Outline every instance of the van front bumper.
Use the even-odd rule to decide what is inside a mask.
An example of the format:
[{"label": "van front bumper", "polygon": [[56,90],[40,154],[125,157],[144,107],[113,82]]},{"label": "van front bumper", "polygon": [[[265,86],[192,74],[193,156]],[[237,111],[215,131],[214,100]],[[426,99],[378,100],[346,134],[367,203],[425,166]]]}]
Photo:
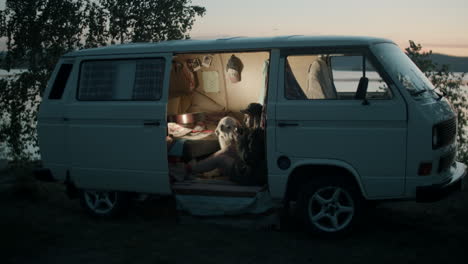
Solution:
[{"label": "van front bumper", "polygon": [[453,170],[451,178],[444,182],[427,186],[422,186],[416,187],[416,202],[433,202],[438,201],[446,197],[455,192],[462,190],[463,186],[463,182],[467,173],[467,168],[464,164],[459,162],[455,162],[454,166],[450,169]]}]

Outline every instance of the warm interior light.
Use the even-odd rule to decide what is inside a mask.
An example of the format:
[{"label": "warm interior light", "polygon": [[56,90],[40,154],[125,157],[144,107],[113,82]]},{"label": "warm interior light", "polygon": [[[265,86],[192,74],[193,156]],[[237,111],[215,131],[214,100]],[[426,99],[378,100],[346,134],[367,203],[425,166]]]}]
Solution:
[{"label": "warm interior light", "polygon": [[185,124],[189,122],[188,117],[187,115],[182,115],[182,123]]}]

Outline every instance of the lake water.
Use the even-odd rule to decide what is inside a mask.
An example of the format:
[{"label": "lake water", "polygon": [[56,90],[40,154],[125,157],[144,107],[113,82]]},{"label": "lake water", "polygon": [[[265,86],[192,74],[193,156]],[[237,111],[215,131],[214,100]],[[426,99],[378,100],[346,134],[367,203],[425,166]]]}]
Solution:
[{"label": "lake water", "polygon": [[[340,90],[343,91],[355,91],[358,82],[360,77],[362,76],[361,72],[349,71],[340,71],[333,73],[335,77],[339,76]],[[20,73],[24,70],[14,69],[9,72],[0,69],[0,78],[5,78],[13,75],[14,74]],[[370,86],[373,83],[378,86],[378,80],[379,76],[374,72],[368,72],[367,76],[370,80]],[[0,143],[0,159],[7,159],[5,152],[6,149],[5,144]],[[468,91],[468,74],[464,78],[465,85],[463,86],[466,91]],[[27,148],[30,153],[35,153],[37,149],[31,146]],[[40,159],[40,155],[32,155],[36,159]],[[461,74],[460,72],[455,74]]]}]

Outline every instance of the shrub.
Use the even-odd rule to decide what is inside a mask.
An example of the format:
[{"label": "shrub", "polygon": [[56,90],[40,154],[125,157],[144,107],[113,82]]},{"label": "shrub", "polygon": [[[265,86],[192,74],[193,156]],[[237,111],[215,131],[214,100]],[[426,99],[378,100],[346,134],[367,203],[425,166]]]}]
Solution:
[{"label": "shrub", "polygon": [[458,74],[458,75],[450,71],[450,65],[440,65],[436,63],[431,59],[432,51],[423,52],[421,44],[417,44],[411,40],[409,42],[410,46],[405,49],[406,53],[412,61],[416,64],[432,83],[436,89],[439,89],[451,103],[456,111],[458,119],[457,135],[458,147],[457,159],[463,163],[468,164],[468,143],[466,127],[468,121],[466,117],[468,107],[467,96],[467,92],[463,87],[463,79],[466,73]]}]

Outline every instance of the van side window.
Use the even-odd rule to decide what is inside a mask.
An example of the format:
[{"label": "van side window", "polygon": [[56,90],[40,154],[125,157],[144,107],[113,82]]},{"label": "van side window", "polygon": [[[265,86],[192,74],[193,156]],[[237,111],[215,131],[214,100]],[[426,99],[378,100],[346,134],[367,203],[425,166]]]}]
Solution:
[{"label": "van side window", "polygon": [[134,87],[133,92],[133,100],[143,100],[148,99],[153,100],[160,99],[163,84],[164,72],[165,61],[162,59],[155,60],[141,60],[136,63],[136,74]]},{"label": "van side window", "polygon": [[366,99],[391,99],[392,97],[390,90],[380,75],[369,60],[360,55],[359,56],[353,55],[340,55],[338,56],[330,56],[330,62],[332,71],[334,86],[343,99],[353,99],[358,91],[357,91],[360,82],[363,77],[367,78],[367,90],[365,96]]},{"label": "van side window", "polygon": [[285,73],[285,98],[292,100],[302,100],[325,99],[341,100],[368,99],[391,99],[392,97],[390,90],[379,74],[372,65],[370,61],[361,55],[349,54],[319,54],[317,55],[308,55],[288,56],[286,60]]},{"label": "van side window", "polygon": [[58,100],[56,99],[61,99],[66,85],[72,69],[73,68],[73,64],[62,64],[60,67],[54,82],[50,93],[48,99],[53,99]]},{"label": "van side window", "polygon": [[116,60],[88,61],[84,61],[81,65],[81,70],[79,87],[78,92],[78,100],[101,101],[126,100],[160,100],[164,78],[164,73],[165,61],[161,58],[155,59]]}]

